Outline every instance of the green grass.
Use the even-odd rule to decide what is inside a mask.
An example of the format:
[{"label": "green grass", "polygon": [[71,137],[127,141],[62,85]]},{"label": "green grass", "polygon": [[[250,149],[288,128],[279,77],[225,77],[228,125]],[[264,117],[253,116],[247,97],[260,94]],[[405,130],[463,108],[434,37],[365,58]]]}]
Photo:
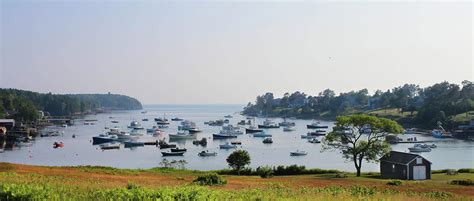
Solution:
[{"label": "green grass", "polygon": [[368,111],[367,110],[367,114],[374,115],[379,117],[383,117],[393,119],[397,119],[411,117],[416,115],[418,113],[415,111],[414,110],[413,115],[411,115],[411,112],[399,112],[402,111],[398,108],[387,108],[385,109],[379,109]]}]

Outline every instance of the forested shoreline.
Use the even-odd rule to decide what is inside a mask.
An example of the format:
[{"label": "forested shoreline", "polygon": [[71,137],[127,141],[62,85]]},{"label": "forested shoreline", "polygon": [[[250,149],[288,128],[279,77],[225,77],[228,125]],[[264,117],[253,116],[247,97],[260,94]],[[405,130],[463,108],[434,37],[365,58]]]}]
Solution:
[{"label": "forested shoreline", "polygon": [[0,118],[11,118],[23,121],[34,121],[40,117],[38,111],[42,111],[52,116],[67,116],[84,114],[107,110],[129,110],[142,109],[142,106],[140,102],[134,98],[122,95],[114,94],[64,94],[40,93],[29,91],[14,89],[0,89]]},{"label": "forested shoreline", "polygon": [[387,117],[393,119],[406,126],[434,127],[438,121],[450,128],[461,121],[469,120],[471,114],[474,109],[474,83],[466,80],[460,85],[447,82],[442,82],[423,88],[418,85],[412,84],[407,84],[384,91],[378,90],[371,96],[367,89],[342,93],[338,95],[331,89],[327,89],[321,92],[317,95],[312,96],[298,91],[293,93],[286,93],[280,98],[275,98],[272,92],[257,97],[255,103],[249,103],[243,110],[243,115],[270,117],[292,117],[308,119],[335,119],[336,116],[354,114],[360,114],[365,113],[377,116]]}]

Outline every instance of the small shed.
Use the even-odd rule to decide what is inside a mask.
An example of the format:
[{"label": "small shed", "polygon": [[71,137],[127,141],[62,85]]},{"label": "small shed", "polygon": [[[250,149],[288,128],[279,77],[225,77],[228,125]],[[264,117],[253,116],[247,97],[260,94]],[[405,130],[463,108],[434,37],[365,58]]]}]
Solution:
[{"label": "small shed", "polygon": [[392,151],[380,158],[380,170],[382,178],[390,179],[413,180],[422,180],[431,179],[431,162],[419,155],[410,153]]},{"label": "small shed", "polygon": [[15,127],[15,120],[13,119],[0,119],[0,127],[4,127],[8,129],[13,129],[11,128]]}]

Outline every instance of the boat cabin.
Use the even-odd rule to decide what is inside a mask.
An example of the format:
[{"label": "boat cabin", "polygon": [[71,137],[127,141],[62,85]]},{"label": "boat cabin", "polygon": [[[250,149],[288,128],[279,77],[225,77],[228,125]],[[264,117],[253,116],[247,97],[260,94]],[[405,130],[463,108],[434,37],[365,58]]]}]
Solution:
[{"label": "boat cabin", "polygon": [[419,155],[410,153],[399,152],[395,151],[391,151],[391,152],[383,156],[380,160],[380,167],[381,177],[387,179],[415,180],[422,180],[431,179],[431,162]]}]

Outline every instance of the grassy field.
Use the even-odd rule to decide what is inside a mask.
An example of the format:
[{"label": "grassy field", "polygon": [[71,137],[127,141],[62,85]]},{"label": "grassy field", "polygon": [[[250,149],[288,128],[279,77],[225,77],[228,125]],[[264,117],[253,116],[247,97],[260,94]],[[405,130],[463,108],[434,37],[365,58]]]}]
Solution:
[{"label": "grassy field", "polygon": [[468,122],[472,119],[474,119],[474,111],[468,111],[470,112],[461,113],[453,116],[452,119],[453,121],[458,122]]},{"label": "grassy field", "polygon": [[397,108],[388,108],[386,109],[381,109],[368,111],[367,113],[371,115],[375,115],[380,117],[384,117],[392,119],[406,118],[407,117],[416,116],[417,112],[415,111],[414,111],[412,116],[411,112],[401,112],[401,109]]},{"label": "grassy field", "polygon": [[342,200],[452,200],[474,200],[474,186],[449,185],[451,180],[468,179],[474,180],[474,173],[462,173],[451,176],[442,173],[433,175],[433,179],[425,181],[404,181],[398,186],[386,185],[390,180],[379,179],[377,174],[366,174],[358,178],[351,174],[346,178],[336,178],[334,174],[307,175],[295,176],[282,176],[265,179],[255,176],[224,176],[228,184],[220,186],[199,186],[192,183],[195,178],[209,172],[157,168],[142,170],[119,169],[104,167],[50,167],[34,166],[0,163],[0,200],[108,200],[112,199],[117,200]]}]

